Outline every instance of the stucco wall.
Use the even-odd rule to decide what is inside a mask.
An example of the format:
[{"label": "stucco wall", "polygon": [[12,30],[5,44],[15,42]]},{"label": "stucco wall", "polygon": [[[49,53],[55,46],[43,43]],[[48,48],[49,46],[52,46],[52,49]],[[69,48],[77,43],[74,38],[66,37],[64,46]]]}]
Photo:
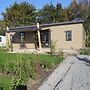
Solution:
[{"label": "stucco wall", "polygon": [[[83,25],[81,24],[71,24],[73,25],[69,25],[55,26],[51,27],[50,31],[51,29],[51,40],[56,41],[56,49],[73,49],[71,48],[75,49],[79,49],[84,47],[84,34],[83,36],[84,32],[83,34],[84,30]],[[66,41],[66,31],[68,31],[71,30],[72,32],[72,41]]]}]

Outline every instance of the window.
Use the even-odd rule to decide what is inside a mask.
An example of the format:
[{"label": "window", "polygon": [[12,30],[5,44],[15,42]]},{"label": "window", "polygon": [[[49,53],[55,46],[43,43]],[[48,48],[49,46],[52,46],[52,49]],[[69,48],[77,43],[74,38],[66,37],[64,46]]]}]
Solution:
[{"label": "window", "polygon": [[0,42],[2,42],[2,38],[0,36]]},{"label": "window", "polygon": [[23,32],[20,33],[21,41],[24,42],[25,38],[25,33]]},{"label": "window", "polygon": [[20,47],[25,47],[25,33],[23,32],[21,32],[20,35],[21,42]]},{"label": "window", "polygon": [[72,32],[70,31],[66,31],[66,41],[71,41],[72,39]]}]

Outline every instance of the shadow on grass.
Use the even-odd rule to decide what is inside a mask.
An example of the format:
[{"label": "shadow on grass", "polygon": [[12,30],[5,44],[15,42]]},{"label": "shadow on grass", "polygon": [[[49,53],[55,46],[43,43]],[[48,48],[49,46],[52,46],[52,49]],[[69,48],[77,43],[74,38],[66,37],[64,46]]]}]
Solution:
[{"label": "shadow on grass", "polygon": [[18,85],[16,88],[16,90],[27,90],[27,86],[25,85]]}]

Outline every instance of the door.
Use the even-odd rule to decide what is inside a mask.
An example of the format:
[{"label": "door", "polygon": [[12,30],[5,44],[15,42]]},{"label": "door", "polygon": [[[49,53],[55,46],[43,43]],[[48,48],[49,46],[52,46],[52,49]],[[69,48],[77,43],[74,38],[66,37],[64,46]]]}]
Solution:
[{"label": "door", "polygon": [[49,47],[50,37],[49,39],[50,35],[50,31],[48,30],[42,30],[41,33],[41,39],[42,47]]}]

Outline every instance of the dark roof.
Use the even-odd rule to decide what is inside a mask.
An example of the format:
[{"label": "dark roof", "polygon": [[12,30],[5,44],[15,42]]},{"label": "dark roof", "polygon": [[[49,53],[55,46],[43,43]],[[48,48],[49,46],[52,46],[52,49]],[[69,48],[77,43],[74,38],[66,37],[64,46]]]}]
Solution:
[{"label": "dark roof", "polygon": [[[22,26],[9,28],[9,32],[24,31],[33,31],[38,30],[37,26],[36,25],[32,25],[30,26]],[[50,27],[53,26],[66,25],[74,24],[83,23],[84,21],[85,20],[81,20],[79,21],[71,21],[67,22],[55,23],[46,24],[42,24],[41,23],[40,28]]]}]

